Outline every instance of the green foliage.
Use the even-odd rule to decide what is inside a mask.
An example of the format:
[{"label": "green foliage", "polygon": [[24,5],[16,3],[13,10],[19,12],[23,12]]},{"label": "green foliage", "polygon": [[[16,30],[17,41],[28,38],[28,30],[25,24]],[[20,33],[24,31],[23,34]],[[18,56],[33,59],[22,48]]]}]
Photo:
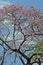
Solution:
[{"label": "green foliage", "polygon": [[38,19],[43,19],[43,15],[38,17],[40,18]]},{"label": "green foliage", "polygon": [[43,40],[41,41],[39,41],[36,46],[34,53],[38,53],[36,54],[40,53],[43,54]]}]

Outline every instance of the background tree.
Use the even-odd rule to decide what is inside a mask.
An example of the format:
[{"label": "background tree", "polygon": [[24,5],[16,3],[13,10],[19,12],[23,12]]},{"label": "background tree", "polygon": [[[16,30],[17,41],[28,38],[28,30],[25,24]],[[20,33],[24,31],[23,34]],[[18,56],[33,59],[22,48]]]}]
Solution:
[{"label": "background tree", "polygon": [[[24,8],[20,6],[11,5],[7,5],[9,6],[6,6],[1,9],[0,10],[0,46],[1,50],[0,57],[0,65],[6,65],[8,62],[7,58],[10,57],[9,63],[10,62],[11,62],[10,65],[15,65],[13,64],[17,61],[16,60],[18,56],[21,61],[23,65],[34,65],[32,64],[37,63],[38,65],[42,65],[41,64],[43,61],[43,12],[38,10],[35,8],[33,6],[27,9]],[[25,62],[26,59],[26,64]]]}]

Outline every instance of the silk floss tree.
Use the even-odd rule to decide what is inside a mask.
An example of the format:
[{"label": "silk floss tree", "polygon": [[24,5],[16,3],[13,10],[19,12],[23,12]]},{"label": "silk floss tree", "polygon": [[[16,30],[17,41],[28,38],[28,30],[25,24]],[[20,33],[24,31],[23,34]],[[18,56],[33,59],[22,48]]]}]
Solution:
[{"label": "silk floss tree", "polygon": [[[2,50],[0,51],[2,51],[0,55],[0,65],[4,65],[8,63],[8,56],[10,59],[9,60],[10,64],[8,65],[14,65],[15,61],[16,62],[18,56],[21,61],[23,65],[32,65],[36,63],[39,65],[41,65],[42,62],[43,64],[43,12],[38,10],[35,8],[34,7],[26,8],[20,6],[12,5],[7,5],[9,6],[4,6],[4,7],[0,9],[0,47]],[[25,61],[26,59],[26,63]]]}]

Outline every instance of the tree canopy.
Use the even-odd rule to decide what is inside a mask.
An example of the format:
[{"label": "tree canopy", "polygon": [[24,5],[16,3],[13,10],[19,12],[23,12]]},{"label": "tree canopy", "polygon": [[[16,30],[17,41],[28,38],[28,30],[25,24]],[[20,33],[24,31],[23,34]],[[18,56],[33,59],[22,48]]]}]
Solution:
[{"label": "tree canopy", "polygon": [[[41,11],[33,7],[33,6],[29,8],[24,8],[20,6],[12,5],[7,5],[9,6],[5,6],[1,9],[0,10],[0,47],[1,47],[3,51],[1,55],[0,53],[0,65],[8,64],[7,63],[7,56],[8,58],[10,54],[11,58],[14,57],[12,62],[12,59],[10,65],[14,65],[15,61],[16,63],[17,55],[21,61],[23,65],[29,65],[27,64],[32,65],[35,63],[38,63],[36,64],[41,65],[42,62],[43,64],[43,11]],[[25,63],[23,58],[25,58],[27,62]]]}]

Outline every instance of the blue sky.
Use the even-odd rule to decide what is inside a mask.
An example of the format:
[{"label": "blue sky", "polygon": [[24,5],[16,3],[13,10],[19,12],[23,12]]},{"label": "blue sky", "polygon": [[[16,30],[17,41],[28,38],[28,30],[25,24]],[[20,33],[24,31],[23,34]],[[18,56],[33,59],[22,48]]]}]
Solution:
[{"label": "blue sky", "polygon": [[[43,0],[0,0],[0,4],[1,2],[2,1],[8,4],[8,3],[13,4],[20,5],[26,7],[34,6],[35,7],[41,10],[43,10]],[[2,3],[2,5],[3,5],[3,4]]]}]

